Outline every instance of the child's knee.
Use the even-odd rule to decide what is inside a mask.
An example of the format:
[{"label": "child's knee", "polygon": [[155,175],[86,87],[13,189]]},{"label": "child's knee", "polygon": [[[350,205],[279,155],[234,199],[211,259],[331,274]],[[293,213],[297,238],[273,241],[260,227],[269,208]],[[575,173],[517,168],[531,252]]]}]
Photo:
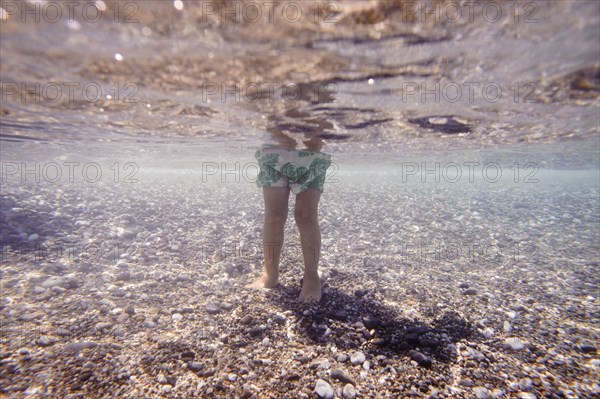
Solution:
[{"label": "child's knee", "polygon": [[296,223],[300,226],[312,225],[317,223],[317,217],[316,213],[309,209],[302,207],[296,207],[294,211],[294,215]]},{"label": "child's knee", "polygon": [[287,216],[287,209],[270,209],[266,211],[266,218],[268,222],[278,224],[283,224],[286,222]]}]

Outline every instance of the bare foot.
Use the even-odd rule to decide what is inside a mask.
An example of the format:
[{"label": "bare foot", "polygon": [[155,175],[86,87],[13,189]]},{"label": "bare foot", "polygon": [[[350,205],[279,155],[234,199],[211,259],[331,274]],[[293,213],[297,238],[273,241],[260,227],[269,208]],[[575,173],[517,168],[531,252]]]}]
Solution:
[{"label": "bare foot", "polygon": [[314,277],[310,277],[304,276],[303,281],[301,292],[299,296],[299,299],[304,302],[311,303],[315,303],[320,301],[321,297],[321,281],[318,275]]},{"label": "bare foot", "polygon": [[275,288],[278,284],[278,277],[271,277],[265,274],[262,275],[262,276],[252,283],[245,286],[248,288],[258,289],[261,288]]}]

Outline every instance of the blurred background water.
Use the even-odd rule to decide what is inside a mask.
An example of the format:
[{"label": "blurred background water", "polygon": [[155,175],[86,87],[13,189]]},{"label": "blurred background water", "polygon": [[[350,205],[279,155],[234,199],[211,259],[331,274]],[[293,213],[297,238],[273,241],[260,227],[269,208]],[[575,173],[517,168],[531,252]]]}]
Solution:
[{"label": "blurred background water", "polygon": [[[278,6],[249,1],[219,1],[81,2],[68,6],[60,2],[40,1],[6,2],[1,12],[2,132],[3,154],[17,156],[43,148],[46,154],[116,155],[127,157],[147,156],[167,162],[197,159],[202,152],[240,153],[282,134],[323,138],[326,150],[336,155],[390,154],[392,159],[411,152],[517,147],[521,155],[530,151],[554,153],[546,162],[563,166],[594,167],[598,165],[599,5],[594,1],[481,2],[413,1],[362,1],[281,2]],[[548,143],[561,144],[553,147],[541,146]]]},{"label": "blurred background water", "polygon": [[[79,181],[95,181],[98,170],[104,179],[121,183],[181,179],[193,186],[211,179],[235,179],[252,186],[254,148],[265,142],[316,140],[335,158],[329,179],[393,179],[402,183],[467,182],[471,167],[482,183],[491,183],[499,170],[503,180],[525,185],[528,175],[537,184],[580,181],[592,190],[597,188],[599,159],[600,29],[600,4],[596,1],[488,1],[470,2],[390,0],[339,1],[282,1],[276,4],[249,1],[81,1],[70,5],[57,1],[32,0],[3,2],[0,11],[1,149],[4,192],[26,181],[69,182],[71,172]],[[585,226],[598,234],[598,204]]]}]

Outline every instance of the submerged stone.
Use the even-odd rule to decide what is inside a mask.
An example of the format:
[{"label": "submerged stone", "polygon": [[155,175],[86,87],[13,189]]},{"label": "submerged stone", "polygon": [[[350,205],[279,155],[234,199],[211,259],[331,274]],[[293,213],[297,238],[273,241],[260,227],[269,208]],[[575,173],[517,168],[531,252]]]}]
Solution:
[{"label": "submerged stone", "polygon": [[318,396],[319,398],[328,399],[333,399],[334,397],[334,391],[330,384],[322,379],[318,379],[316,383],[314,391]]}]

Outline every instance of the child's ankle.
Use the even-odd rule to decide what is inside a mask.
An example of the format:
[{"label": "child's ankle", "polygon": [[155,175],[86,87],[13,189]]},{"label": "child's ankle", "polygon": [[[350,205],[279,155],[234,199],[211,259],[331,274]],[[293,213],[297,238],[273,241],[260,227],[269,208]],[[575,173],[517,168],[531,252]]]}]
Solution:
[{"label": "child's ankle", "polygon": [[278,283],[278,277],[279,277],[278,273],[273,273],[269,274],[265,272],[262,277],[262,280],[266,288],[271,288],[277,285]]},{"label": "child's ankle", "polygon": [[317,271],[306,271],[305,269],[303,277],[304,279],[313,280],[318,280],[320,277]]}]

